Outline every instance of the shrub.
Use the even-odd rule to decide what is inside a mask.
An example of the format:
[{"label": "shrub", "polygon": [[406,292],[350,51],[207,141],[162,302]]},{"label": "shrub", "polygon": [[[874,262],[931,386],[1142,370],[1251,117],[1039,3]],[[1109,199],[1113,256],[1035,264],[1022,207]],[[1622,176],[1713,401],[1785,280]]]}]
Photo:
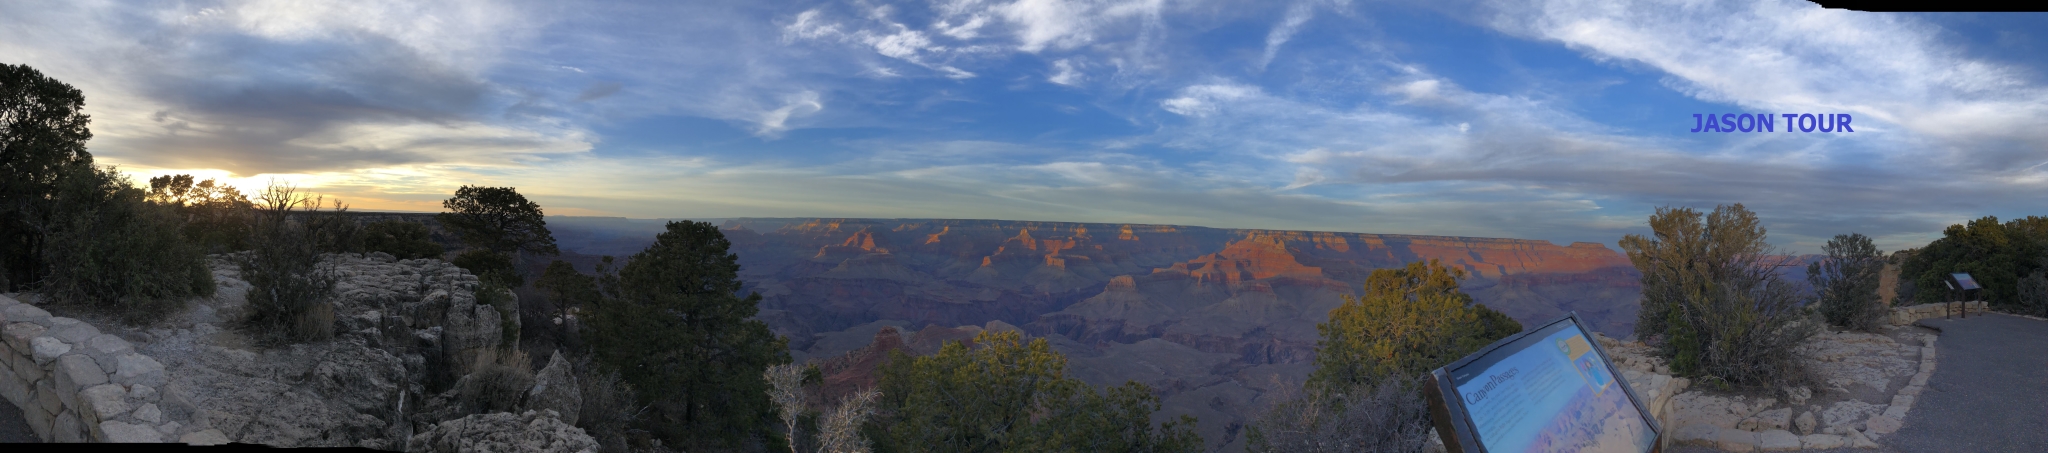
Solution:
[{"label": "shrub", "polygon": [[581,372],[578,378],[583,404],[579,412],[578,425],[599,442],[605,453],[623,453],[629,451],[628,430],[640,417],[648,407],[638,403],[634,390],[615,372],[600,372],[587,359],[580,361],[577,369]]},{"label": "shrub", "polygon": [[1796,288],[1780,278],[1774,267],[1781,261],[1772,257],[1774,250],[1765,241],[1765,230],[1752,212],[1737,204],[1717,207],[1713,213],[1705,216],[1691,209],[1659,208],[1649,221],[1655,239],[1629,234],[1619,243],[1642,276],[1643,298],[1637,333],[1671,361],[1673,372],[1706,382],[1752,386],[1789,386],[1807,380],[1802,363],[1794,359],[1793,348],[1817,332],[1819,320],[1808,317]]},{"label": "shrub", "polygon": [[1320,325],[1316,367],[1310,376],[1305,395],[1279,403],[1253,423],[1246,437],[1249,451],[1419,451],[1426,444],[1429,419],[1423,403],[1419,379],[1430,370],[1445,365],[1499,339],[1521,331],[1521,324],[1498,312],[1476,304],[1459,289],[1458,281],[1466,276],[1463,270],[1434,261],[1410,263],[1402,269],[1379,269],[1370,274],[1360,297],[1343,296],[1344,303],[1331,311],[1329,321]]},{"label": "shrub", "polygon": [[430,241],[430,229],[423,224],[401,220],[386,220],[364,226],[361,233],[363,247],[366,251],[387,253],[399,259],[440,258],[444,252],[442,245]]},{"label": "shrub", "polygon": [[307,225],[299,217],[307,211],[319,209],[315,202],[289,185],[272,183],[261,197],[262,204],[251,214],[251,250],[237,255],[243,279],[252,285],[248,298],[251,310],[244,324],[269,341],[313,341],[328,338],[333,334],[333,308],[327,298],[333,291],[337,278],[331,264],[323,262]]},{"label": "shrub", "polygon": [[1888,310],[1878,296],[1878,284],[1885,264],[1881,251],[1877,250],[1869,238],[1860,234],[1838,235],[1823,248],[1828,258],[1808,265],[1808,279],[1817,293],[1819,311],[1830,324],[1863,331],[1872,331],[1885,323]]},{"label": "shrub", "polygon": [[1394,377],[1374,388],[1342,393],[1313,392],[1303,398],[1291,399],[1277,405],[1248,426],[1247,452],[1420,452],[1429,444],[1430,421],[1426,405],[1415,379],[1404,377]]},{"label": "shrub", "polygon": [[2019,278],[2041,268],[2045,264],[2035,258],[2048,253],[2048,217],[2031,216],[2000,223],[1996,217],[1987,216],[1967,223],[1946,227],[1942,237],[1911,253],[1901,262],[1899,287],[1903,290],[1910,283],[1918,288],[1911,303],[1902,302],[1898,305],[1951,301],[1958,295],[1946,289],[1943,283],[1951,273],[1969,273],[1982,287],[1979,296],[1993,307],[2008,310],[2017,308],[2020,302],[2015,292]]},{"label": "shrub", "polygon": [[879,415],[867,429],[882,451],[1072,451],[1187,452],[1203,450],[1202,438],[1193,431],[1196,420],[1186,415],[1155,426],[1151,415],[1160,408],[1158,397],[1146,386],[1135,381],[1099,393],[1088,383],[1064,376],[1065,357],[1054,351],[1043,338],[1025,342],[1018,331],[985,331],[975,336],[973,348],[962,342],[947,343],[934,356],[910,357],[894,350],[881,370]]},{"label": "shrub", "polygon": [[[305,213],[306,217],[305,222],[315,249],[325,253],[359,253],[364,251],[361,232],[362,226],[351,216],[347,214],[348,206],[339,200],[334,200],[332,205],[325,205],[325,197],[316,197],[308,204],[312,208]],[[331,206],[322,210],[322,206]]]},{"label": "shrub", "polygon": [[534,385],[535,377],[530,368],[530,360],[524,353],[516,351],[499,357],[498,361],[484,365],[462,380],[458,387],[458,396],[464,411],[473,414],[516,411],[530,388]]},{"label": "shrub", "polygon": [[2017,285],[2017,294],[2020,301],[2020,309],[2026,313],[2039,313],[2043,316],[2048,316],[2048,269],[2035,271],[2020,279]]},{"label": "shrub", "polygon": [[181,222],[173,207],[145,201],[143,191],[131,186],[129,180],[112,169],[83,166],[71,168],[71,174],[62,180],[56,199],[59,207],[42,253],[51,273],[44,281],[43,291],[57,300],[81,303],[114,311],[130,322],[147,322],[180,307],[180,302],[189,297],[211,295],[214,290],[212,276],[199,249],[184,240],[180,231]]},{"label": "shrub", "polygon": [[1426,263],[1414,262],[1401,269],[1378,269],[1369,275],[1363,296],[1343,296],[1343,304],[1329,312],[1329,321],[1317,326],[1321,336],[1317,346],[1316,367],[1308,383],[1319,392],[1344,392],[1376,386],[1378,381],[1392,377],[1410,378],[1442,366],[1495,341],[1520,331],[1520,324],[1498,312],[1472,303],[1470,296],[1459,291],[1458,280],[1465,277],[1462,269],[1446,267],[1434,259]]}]

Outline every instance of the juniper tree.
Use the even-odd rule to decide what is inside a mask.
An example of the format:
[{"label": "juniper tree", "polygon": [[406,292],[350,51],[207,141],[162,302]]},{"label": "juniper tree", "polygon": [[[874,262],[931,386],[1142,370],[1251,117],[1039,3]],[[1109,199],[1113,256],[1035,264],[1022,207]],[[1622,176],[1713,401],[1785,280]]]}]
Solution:
[{"label": "juniper tree", "polygon": [[3,279],[19,287],[40,281],[47,271],[42,254],[58,206],[56,198],[59,182],[68,175],[87,175],[93,161],[84,144],[93,136],[89,128],[90,117],[83,113],[84,96],[77,88],[46,76],[30,66],[0,63],[0,268],[10,273]]},{"label": "juniper tree", "polygon": [[1816,292],[1819,310],[1829,323],[1857,330],[1870,331],[1881,326],[1885,320],[1886,310],[1878,296],[1878,286],[1884,266],[1883,252],[1876,248],[1869,237],[1853,233],[1836,236],[1827,243],[1823,250],[1827,257],[1822,261],[1809,264],[1807,271],[1809,281]]},{"label": "juniper tree", "polygon": [[1636,333],[1657,348],[1676,373],[1721,385],[1784,386],[1804,380],[1803,365],[1794,359],[1792,349],[1818,331],[1817,319],[1808,323],[1797,290],[1774,270],[1783,261],[1765,240],[1766,230],[1755,215],[1739,204],[1719,206],[1709,215],[1687,208],[1659,208],[1649,221],[1654,236],[1626,235],[1619,244],[1641,275],[1643,295]]}]

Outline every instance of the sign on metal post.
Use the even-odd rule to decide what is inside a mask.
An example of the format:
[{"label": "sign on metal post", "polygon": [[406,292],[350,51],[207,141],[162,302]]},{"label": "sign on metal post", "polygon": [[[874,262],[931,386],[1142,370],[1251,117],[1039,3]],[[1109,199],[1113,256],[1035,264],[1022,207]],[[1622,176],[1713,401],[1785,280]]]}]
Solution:
[{"label": "sign on metal post", "polygon": [[1660,451],[1661,429],[1642,401],[1614,369],[1604,349],[1591,336],[1589,331],[1574,313],[1500,340],[1445,367],[1434,370],[1425,387],[1433,422],[1449,453],[1558,452],[1616,452],[1639,453]]},{"label": "sign on metal post", "polygon": [[1951,273],[1951,279],[1954,283],[1953,287],[1958,289],[1962,292],[1962,296],[1957,299],[1961,305],[1960,311],[1962,317],[1967,318],[1968,299],[1971,299],[1972,291],[1980,290],[1981,286],[1967,273]]}]

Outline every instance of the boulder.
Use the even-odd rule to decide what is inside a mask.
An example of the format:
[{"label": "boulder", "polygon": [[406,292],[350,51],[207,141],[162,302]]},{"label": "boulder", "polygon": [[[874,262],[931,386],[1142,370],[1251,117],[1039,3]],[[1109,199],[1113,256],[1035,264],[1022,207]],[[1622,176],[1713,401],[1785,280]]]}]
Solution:
[{"label": "boulder", "polygon": [[85,421],[108,420],[133,410],[125,401],[126,389],[117,384],[103,384],[83,390],[80,395],[83,403],[87,408],[87,412],[83,414],[89,416]]},{"label": "boulder", "polygon": [[50,327],[48,335],[70,344],[82,344],[87,340],[102,334],[95,327],[75,319],[60,317],[54,317],[49,319]]},{"label": "boulder", "polygon": [[124,385],[140,385],[161,386],[166,382],[165,368],[161,363],[147,356],[131,352],[115,357],[116,366],[113,372],[112,381]]},{"label": "boulder", "polygon": [[1771,430],[1758,433],[1759,440],[1759,449],[1765,451],[1788,451],[1800,449],[1802,444],[1800,438],[1792,432],[1781,430]]},{"label": "boulder", "polygon": [[205,430],[193,432],[180,437],[179,441],[186,444],[197,446],[206,446],[227,444],[229,441],[223,433],[216,429],[207,429]]},{"label": "boulder", "polygon": [[84,355],[67,355],[57,359],[57,392],[76,395],[84,389],[106,382],[106,371],[102,371],[99,365]]},{"label": "boulder", "polygon": [[71,352],[72,348],[69,344],[55,338],[44,336],[31,339],[32,349],[32,357],[35,365],[39,367],[47,366],[58,358]]},{"label": "boulder", "polygon": [[14,323],[30,323],[38,325],[49,323],[51,315],[46,311],[34,306],[26,304],[15,304],[0,309],[0,313],[4,313],[7,320]]},{"label": "boulder", "polygon": [[1794,406],[1804,405],[1811,397],[1812,393],[1810,389],[1802,386],[1789,388],[1785,390],[1786,398],[1787,402]]},{"label": "boulder", "polygon": [[1755,417],[1758,421],[1758,430],[1783,430],[1788,428],[1791,423],[1791,408],[1779,408],[1764,411],[1757,413]]},{"label": "boulder", "polygon": [[90,357],[104,369],[116,369],[117,363],[115,359],[119,356],[134,352],[133,346],[127,341],[117,336],[109,334],[102,334],[89,339],[82,344],[81,352]]},{"label": "boulder", "polygon": [[1817,421],[1811,410],[1803,413],[1795,419],[1794,424],[1798,431],[1803,435],[1808,435],[1813,434]]},{"label": "boulder", "polygon": [[[48,329],[40,325],[27,322],[15,322],[0,329],[0,340],[4,340],[7,345],[15,351],[26,353],[33,351],[32,339],[42,336]],[[35,309],[25,305],[19,305],[9,309],[25,307]],[[16,315],[10,314],[10,319],[19,319]],[[47,312],[43,312],[44,317],[47,318]]]},{"label": "boulder", "polygon": [[559,452],[565,453],[594,452],[602,447],[581,429],[561,421],[553,411],[529,411],[519,415],[508,413],[477,414],[439,423],[426,430],[411,437],[404,450],[412,452],[442,452],[449,453],[479,451]]},{"label": "boulder", "polygon": [[105,443],[163,443],[163,435],[149,426],[132,424],[119,421],[106,421],[101,423],[99,431]]},{"label": "boulder", "polygon": [[1810,434],[1801,437],[1801,447],[1805,449],[1830,449],[1842,447],[1846,444],[1846,440],[1843,436],[1827,434]]},{"label": "boulder", "polygon": [[531,410],[554,410],[563,422],[573,425],[577,423],[582,401],[579,385],[569,363],[558,351],[552,355],[547,366],[537,373],[534,386],[527,394],[527,408]]}]

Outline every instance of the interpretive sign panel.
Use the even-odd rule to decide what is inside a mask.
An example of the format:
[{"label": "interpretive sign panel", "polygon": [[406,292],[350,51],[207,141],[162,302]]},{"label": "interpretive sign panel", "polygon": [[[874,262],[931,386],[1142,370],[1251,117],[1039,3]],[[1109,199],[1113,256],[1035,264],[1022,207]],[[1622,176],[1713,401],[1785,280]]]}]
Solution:
[{"label": "interpretive sign panel", "polygon": [[1981,288],[1968,273],[1953,273],[1951,277],[1955,280],[1962,290],[1975,290]]},{"label": "interpretive sign panel", "polygon": [[1652,452],[1658,446],[1659,429],[1630,388],[1617,376],[1605,354],[1573,314],[1502,340],[1435,372],[1426,387],[1436,424],[1448,448],[1455,452]]}]

